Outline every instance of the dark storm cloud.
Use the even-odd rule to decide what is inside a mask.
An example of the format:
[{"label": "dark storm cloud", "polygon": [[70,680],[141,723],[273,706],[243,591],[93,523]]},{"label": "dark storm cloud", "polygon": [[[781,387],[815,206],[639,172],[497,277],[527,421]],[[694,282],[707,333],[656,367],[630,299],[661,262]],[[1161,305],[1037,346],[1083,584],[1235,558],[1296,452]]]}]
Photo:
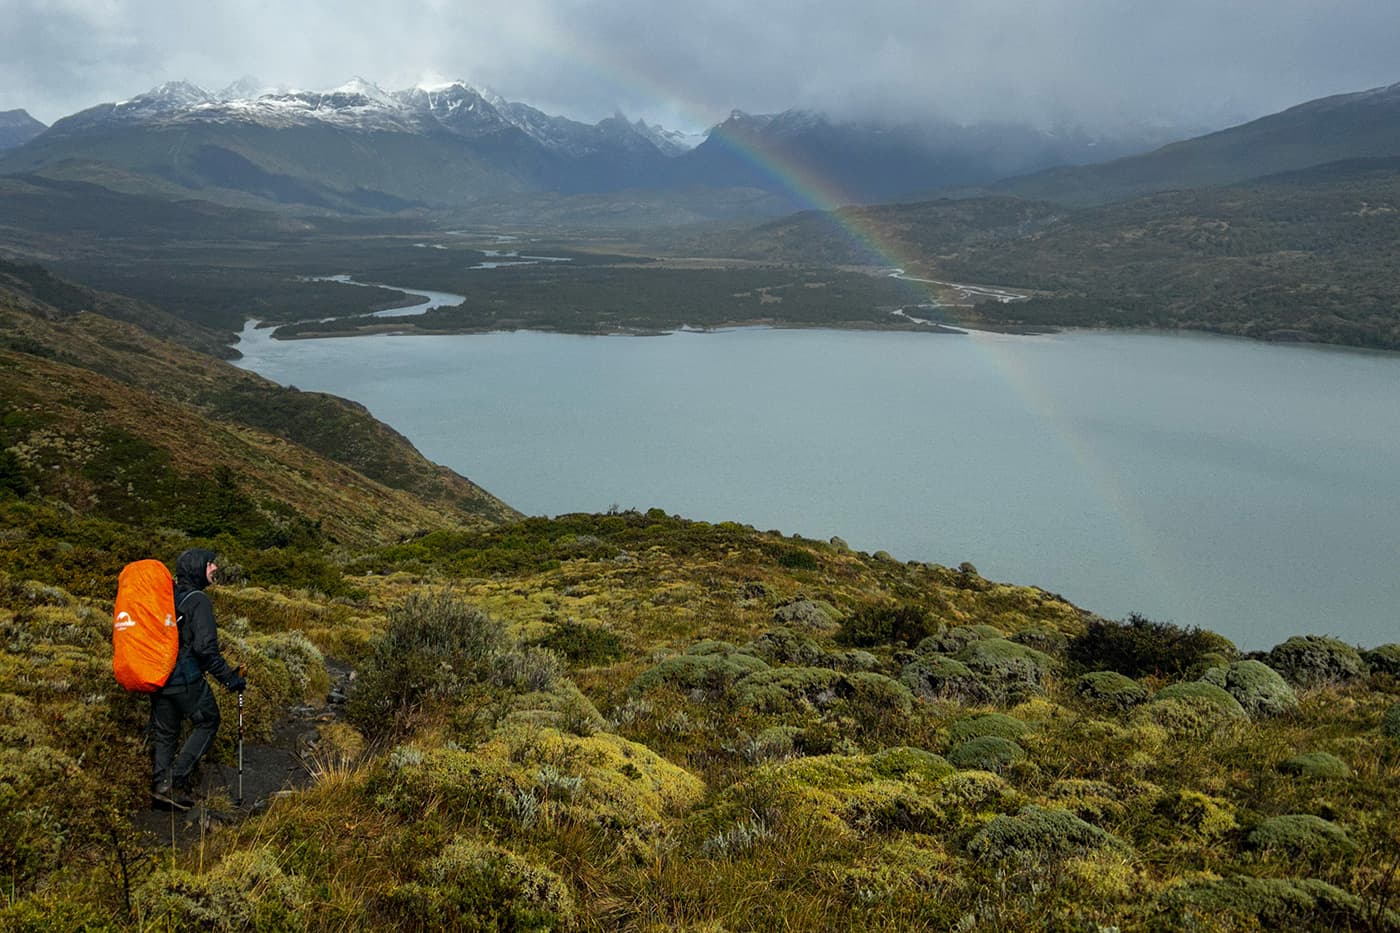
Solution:
[{"label": "dark storm cloud", "polygon": [[665,123],[701,128],[737,108],[759,113],[804,106],[843,116],[860,113],[978,119],[1074,120],[1100,125],[1139,119],[1208,123],[1266,113],[1306,99],[1400,81],[1400,4],[1370,0],[1239,0],[1181,0],[1175,4],[1129,0],[876,0],[867,3],[713,0],[663,6],[653,1],[520,0],[508,4],[413,0],[403,2],[222,0],[193,4],[151,0],[0,0],[0,110],[23,106],[47,122],[92,104],[129,97],[165,80],[186,79],[214,90],[248,72],[275,84],[324,89],[358,74],[391,90],[423,81],[463,78],[552,111],[594,121],[616,108]]}]

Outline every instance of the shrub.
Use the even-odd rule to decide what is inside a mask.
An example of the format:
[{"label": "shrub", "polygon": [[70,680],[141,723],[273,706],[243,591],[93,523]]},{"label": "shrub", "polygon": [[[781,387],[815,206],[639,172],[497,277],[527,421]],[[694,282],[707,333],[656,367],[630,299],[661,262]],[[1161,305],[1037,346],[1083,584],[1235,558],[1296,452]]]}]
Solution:
[{"label": "shrub", "polygon": [[575,620],[568,620],[559,624],[545,636],[536,640],[533,645],[547,649],[567,658],[571,664],[586,666],[604,664],[621,658],[623,654],[623,642],[620,636],[606,628],[579,622]]},{"label": "shrub", "polygon": [[994,861],[1012,859],[1031,861],[1065,858],[1104,848],[1119,847],[1122,843],[1105,831],[1079,818],[1068,810],[1027,805],[1014,815],[1000,815],[992,819],[968,844],[968,852],[978,859]]},{"label": "shrub", "polygon": [[489,673],[490,680],[496,685],[526,692],[548,691],[559,680],[564,677],[563,665],[558,656],[549,650],[537,647],[511,648],[497,654],[490,660]]},{"label": "shrub", "polygon": [[1184,628],[1168,622],[1156,622],[1133,612],[1124,623],[1100,619],[1090,621],[1083,634],[1071,640],[1068,651],[1069,659],[1083,668],[1114,670],[1132,677],[1154,674],[1178,677],[1213,666],[1210,662],[1223,656],[1227,661],[1236,654],[1235,646],[1221,635],[1195,627]]},{"label": "shrub", "polygon": [[843,621],[836,637],[840,644],[857,647],[871,647],[901,644],[916,645],[938,626],[924,610],[915,606],[880,602],[863,604]]},{"label": "shrub", "polygon": [[947,699],[971,705],[993,702],[996,692],[975,673],[959,661],[937,655],[917,658],[903,667],[900,680],[917,696],[929,699]]},{"label": "shrub", "polygon": [[963,742],[952,749],[947,758],[950,763],[963,770],[983,770],[998,773],[1014,762],[1024,759],[1027,755],[1020,745],[1009,739],[997,736],[980,736]]},{"label": "shrub", "polygon": [[503,625],[448,591],[414,593],[389,614],[388,630],[373,642],[372,655],[346,708],[350,720],[368,734],[381,735],[426,703],[455,697],[465,686],[480,679],[491,659],[508,645]]},{"label": "shrub", "polygon": [[1202,680],[1223,688],[1238,701],[1246,713],[1252,718],[1265,718],[1278,715],[1298,708],[1298,697],[1280,674],[1266,664],[1256,660],[1244,660],[1233,664],[1226,668],[1213,668],[1202,676]]},{"label": "shrub", "polygon": [[1056,629],[1042,625],[1033,625],[1018,631],[1011,636],[1011,640],[1054,657],[1064,657],[1067,653],[1069,641],[1068,637]]},{"label": "shrub", "polygon": [[1394,677],[1400,677],[1400,644],[1390,643],[1361,653],[1362,657],[1372,672],[1387,674]]},{"label": "shrub", "polygon": [[1279,851],[1291,856],[1307,858],[1322,858],[1352,853],[1357,849],[1343,828],[1332,822],[1310,814],[1291,814],[1269,818],[1256,826],[1248,835],[1249,844],[1262,851]]},{"label": "shrub", "polygon": [[1096,709],[1120,713],[1124,713],[1147,701],[1149,694],[1146,688],[1133,679],[1114,671],[1095,671],[1080,676],[1071,683],[1071,691],[1086,704]]},{"label": "shrub", "polygon": [[1229,878],[1208,878],[1182,883],[1166,891],[1159,899],[1159,930],[1220,928],[1222,919],[1252,921],[1237,925],[1231,924],[1225,929],[1250,928],[1296,930],[1393,928],[1398,918],[1389,909],[1376,918],[1360,898],[1318,879],[1261,878],[1236,876]]},{"label": "shrub", "polygon": [[1390,706],[1382,716],[1381,727],[1382,734],[1392,739],[1400,740],[1400,703],[1395,703]]},{"label": "shrub", "polygon": [[555,873],[494,844],[458,836],[437,856],[423,866],[420,880],[398,887],[391,895],[394,905],[420,928],[474,931],[515,930],[546,931],[573,927],[575,916],[574,900],[566,883]]},{"label": "shrub", "polygon": [[989,638],[971,643],[956,657],[994,689],[1001,700],[1007,702],[1017,702],[1031,695],[1042,692],[1047,676],[1054,666],[1054,659],[1034,649],[1000,638]]},{"label": "shrub", "polygon": [[1342,760],[1326,752],[1309,752],[1294,756],[1280,763],[1279,770],[1286,774],[1312,778],[1344,778],[1350,776],[1350,769]]},{"label": "shrub", "polygon": [[1031,731],[1031,727],[1020,719],[1001,713],[987,713],[957,720],[951,727],[949,733],[950,740],[955,744],[974,738],[984,736],[996,736],[1007,739],[1015,740]]},{"label": "shrub", "polygon": [[778,563],[785,568],[801,570],[818,570],[818,563],[815,557],[811,552],[801,549],[790,549],[783,552],[778,558]]},{"label": "shrub", "polygon": [[1268,664],[1283,675],[1290,683],[1305,688],[1348,683],[1366,676],[1369,668],[1355,649],[1336,639],[1320,636],[1293,636],[1271,650],[1267,657]]}]

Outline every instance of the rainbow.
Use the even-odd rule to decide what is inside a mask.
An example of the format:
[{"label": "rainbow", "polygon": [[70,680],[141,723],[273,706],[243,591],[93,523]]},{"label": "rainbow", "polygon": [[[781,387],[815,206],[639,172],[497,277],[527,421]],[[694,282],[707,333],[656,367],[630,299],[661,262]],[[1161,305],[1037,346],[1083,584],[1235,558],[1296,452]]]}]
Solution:
[{"label": "rainbow", "polygon": [[[1115,516],[1132,548],[1135,561],[1159,585],[1173,594],[1188,592],[1189,575],[1157,545],[1140,506],[1121,483],[1121,472],[1112,461],[1100,456],[1056,403],[1053,396],[1026,363],[1025,354],[1012,352],[1021,338],[972,331],[970,345],[998,372],[1035,417],[1042,421],[1088,479],[1109,512]],[[862,222],[859,212],[840,209],[858,203],[831,180],[777,151],[760,150],[728,135],[714,137],[734,155],[821,215],[876,265],[894,272],[911,267],[915,258],[881,236],[874,226]],[[571,58],[620,89],[650,88],[661,107],[700,124],[710,121],[712,109],[691,97],[669,75],[643,72],[622,55],[588,45],[576,35],[555,36],[551,44],[560,58]],[[938,303],[930,283],[905,279],[927,302]]]}]

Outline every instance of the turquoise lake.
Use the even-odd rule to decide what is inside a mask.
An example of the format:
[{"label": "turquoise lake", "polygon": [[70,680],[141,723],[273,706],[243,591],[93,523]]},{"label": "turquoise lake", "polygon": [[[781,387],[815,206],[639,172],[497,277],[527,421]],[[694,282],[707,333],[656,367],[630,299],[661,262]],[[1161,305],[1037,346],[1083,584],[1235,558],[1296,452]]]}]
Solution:
[{"label": "turquoise lake", "polygon": [[987,578],[1044,587],[1111,619],[1130,613],[1218,630],[1244,648],[1266,648],[1294,633],[1330,634],[1366,646],[1400,640],[1400,354],[1268,344],[1198,335],[1079,332],[1030,337],[751,328],[653,337],[585,337],[538,333],[275,341],[249,328],[241,344],[242,365],[283,384],[354,398],[421,449],[529,515],[655,507],[693,519],[733,521],[819,539],[839,536],[857,549],[949,565],[971,560]]}]

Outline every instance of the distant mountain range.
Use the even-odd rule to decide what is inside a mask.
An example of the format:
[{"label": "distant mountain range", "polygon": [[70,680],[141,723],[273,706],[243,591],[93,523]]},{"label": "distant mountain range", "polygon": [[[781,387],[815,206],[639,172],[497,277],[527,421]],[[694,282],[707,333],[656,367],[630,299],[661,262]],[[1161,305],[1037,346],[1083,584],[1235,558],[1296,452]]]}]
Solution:
[{"label": "distant mountain range", "polygon": [[1079,205],[1109,203],[1156,192],[1232,184],[1250,179],[1346,160],[1385,158],[1400,155],[1400,88],[1399,84],[1319,99],[1231,128],[1171,144],[1154,151],[1096,165],[1058,168],[1025,177],[1004,180],[986,189],[993,193]]},{"label": "distant mountain range", "polygon": [[0,112],[0,151],[22,145],[42,133],[46,128],[44,124],[34,118],[26,111],[21,109]]},{"label": "distant mountain range", "polygon": [[1057,165],[1086,163],[1146,149],[1163,141],[1144,131],[1109,140],[1074,131],[1043,131],[1020,125],[880,124],[873,121],[840,123],[804,110],[758,116],[737,112],[700,138],[616,115],[590,126],[457,83],[388,92],[361,78],[326,92],[276,90],[245,79],[215,94],[184,82],[168,83],[129,100],[103,104],[70,116],[0,157],[0,171],[98,183],[127,192],[208,199],[235,205],[360,213],[461,206],[485,199],[543,193],[594,194],[632,190],[756,189],[780,195],[767,203],[776,210],[898,199],[946,185],[979,185]]}]

